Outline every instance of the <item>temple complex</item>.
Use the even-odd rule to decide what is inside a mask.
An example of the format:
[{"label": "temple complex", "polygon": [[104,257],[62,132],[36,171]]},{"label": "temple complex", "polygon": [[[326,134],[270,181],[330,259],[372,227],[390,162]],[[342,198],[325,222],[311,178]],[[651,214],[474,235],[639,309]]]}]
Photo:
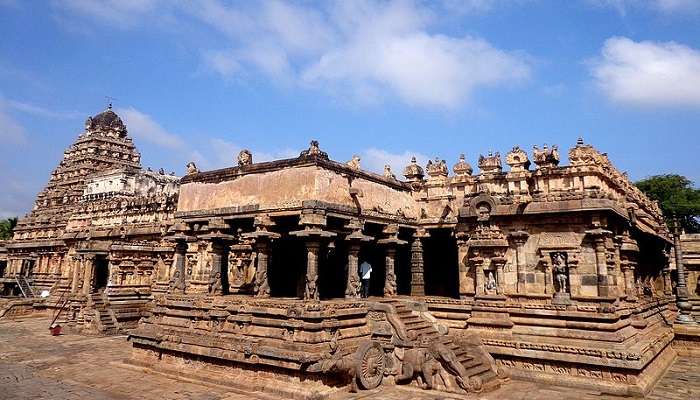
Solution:
[{"label": "temple complex", "polygon": [[[295,158],[258,163],[247,149],[232,157],[232,167],[202,172],[191,162],[184,177],[144,169],[125,126],[111,108],[87,120],[85,130],[67,151],[29,215],[20,220],[12,241],[0,244],[0,281],[5,295],[49,293],[46,299],[33,305],[53,309],[62,325],[86,332],[128,332],[133,350],[131,364],[222,384],[265,388],[277,394],[295,398],[322,398],[338,390],[372,389],[382,385],[405,384],[454,393],[471,393],[495,389],[510,379],[526,379],[582,387],[620,395],[639,395],[648,392],[676,357],[674,339],[681,331],[683,352],[700,350],[694,321],[700,317],[700,236],[670,234],[659,208],[614,167],[607,155],[580,140],[567,152],[568,164],[562,166],[558,147],[545,145],[528,153],[516,145],[502,157],[499,151],[480,156],[474,169],[463,154],[451,168],[439,157],[422,166],[412,159],[399,176],[387,165],[382,175],[363,170],[359,156],[347,162],[333,161],[315,140]],[[362,297],[358,266],[370,264],[369,297]]]}]

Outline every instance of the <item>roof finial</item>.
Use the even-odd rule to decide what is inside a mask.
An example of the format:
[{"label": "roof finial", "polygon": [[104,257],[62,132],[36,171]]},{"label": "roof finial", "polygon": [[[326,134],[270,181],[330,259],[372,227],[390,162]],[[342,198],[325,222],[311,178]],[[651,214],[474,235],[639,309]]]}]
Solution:
[{"label": "roof finial", "polygon": [[108,102],[108,106],[107,108],[108,110],[112,110],[113,104],[112,106],[113,100],[117,100],[116,99],[110,96],[105,96]]}]

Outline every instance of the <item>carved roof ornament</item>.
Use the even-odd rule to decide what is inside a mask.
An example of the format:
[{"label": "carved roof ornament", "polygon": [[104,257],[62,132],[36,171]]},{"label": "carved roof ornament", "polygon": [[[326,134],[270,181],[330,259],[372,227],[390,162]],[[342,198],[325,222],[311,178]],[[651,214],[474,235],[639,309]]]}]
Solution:
[{"label": "carved roof ornament", "polygon": [[570,165],[575,166],[589,165],[593,165],[602,160],[601,154],[590,145],[588,144],[584,144],[583,138],[579,137],[577,141],[576,146],[570,149],[568,154],[569,160]]},{"label": "carved roof ornament", "polygon": [[385,165],[384,167],[384,171],[383,173],[384,177],[389,179],[396,180],[396,176],[392,173],[390,165]]},{"label": "carved roof ornament", "polygon": [[351,160],[347,162],[347,165],[352,169],[356,170],[360,170],[361,169],[360,164],[361,158],[357,155],[353,155]]},{"label": "carved roof ornament", "polygon": [[88,134],[96,132],[113,133],[120,137],[125,137],[127,133],[126,127],[120,118],[112,109],[111,103],[106,110],[94,116],[88,118],[85,123],[85,128]]},{"label": "carved roof ornament", "polygon": [[540,168],[555,167],[559,164],[560,158],[557,146],[553,145],[550,149],[545,143],[540,151],[537,145],[533,146],[533,158],[536,165]]},{"label": "carved roof ornament", "polygon": [[418,182],[423,180],[424,176],[424,171],[422,167],[417,164],[416,156],[412,157],[409,165],[405,167],[404,171],[404,175],[409,182]]},{"label": "carved roof ornament", "polygon": [[506,162],[510,167],[512,172],[518,172],[527,171],[529,168],[531,163],[526,152],[522,150],[519,146],[515,146],[506,156]]},{"label": "carved roof ornament", "polygon": [[310,146],[307,150],[303,150],[300,154],[300,157],[310,157],[319,158],[323,159],[328,160],[329,158],[327,153],[320,150],[319,143],[317,140],[313,140],[310,142]]},{"label": "carved roof ornament", "polygon": [[448,177],[448,171],[447,166],[445,160],[441,160],[436,157],[434,161],[429,160],[426,166],[426,170],[428,174],[431,178]]},{"label": "carved roof ornament", "polygon": [[241,167],[247,166],[252,164],[253,162],[253,158],[252,154],[249,150],[245,149],[244,149],[239,152],[237,160],[238,162],[238,166]]},{"label": "carved roof ornament", "polygon": [[453,172],[458,176],[465,176],[472,175],[473,169],[471,165],[465,160],[465,154],[460,154],[459,160],[453,167]]},{"label": "carved roof ornament", "polygon": [[186,168],[186,174],[189,175],[196,174],[200,172],[195,163],[196,162],[190,161],[192,162],[187,163]]},{"label": "carved roof ornament", "polygon": [[493,153],[489,151],[487,156],[480,155],[478,163],[479,168],[482,173],[500,173],[502,170],[501,158],[499,152]]}]

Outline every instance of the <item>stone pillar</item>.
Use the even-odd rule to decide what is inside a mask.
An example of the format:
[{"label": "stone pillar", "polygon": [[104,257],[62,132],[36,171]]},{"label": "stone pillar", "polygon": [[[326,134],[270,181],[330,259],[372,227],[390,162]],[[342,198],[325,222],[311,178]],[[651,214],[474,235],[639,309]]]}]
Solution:
[{"label": "stone pillar", "polygon": [[78,288],[80,277],[80,273],[82,269],[83,263],[83,255],[74,255],[73,266],[71,286],[71,293],[78,293]]},{"label": "stone pillar", "polygon": [[348,251],[347,276],[347,280],[345,294],[345,298],[351,299],[360,298],[360,291],[361,287],[360,278],[358,274],[358,265],[360,246],[360,242],[350,242]]},{"label": "stone pillar", "polygon": [[411,245],[411,296],[425,296],[424,270],[423,245],[422,240],[429,235],[424,229],[422,232],[415,232]]},{"label": "stone pillar", "polygon": [[91,294],[92,287],[92,283],[95,265],[94,266],[95,254],[86,254],[84,257],[84,275],[82,289],[82,294],[87,295]]},{"label": "stone pillar", "polygon": [[223,274],[223,260],[224,246],[219,240],[213,240],[211,248],[212,253],[211,256],[211,270],[207,271],[209,280],[208,289],[209,294],[216,295],[223,295]]},{"label": "stone pillar", "polygon": [[317,284],[318,276],[318,259],[320,244],[317,240],[307,240],[306,244],[307,254],[306,282],[304,296],[304,300],[319,300],[319,293]]},{"label": "stone pillar", "polygon": [[546,256],[541,259],[541,263],[544,271],[545,291],[546,294],[554,294],[556,291],[554,287],[553,280],[552,265],[550,260],[549,253],[547,253]]},{"label": "stone pillar", "polygon": [[498,256],[491,259],[496,268],[496,272],[495,276],[496,282],[496,291],[498,295],[504,295],[505,293],[504,267],[507,261],[507,259],[503,256]]},{"label": "stone pillar", "polygon": [[257,265],[255,278],[254,295],[258,297],[270,297],[270,290],[267,273],[270,256],[270,247],[267,241],[263,239],[258,239],[255,244]]},{"label": "stone pillar", "polygon": [[524,247],[529,235],[526,231],[517,231],[510,234],[515,244],[516,256],[516,267],[517,275],[516,290],[518,294],[523,294],[527,293],[526,282],[526,261]]},{"label": "stone pillar", "polygon": [[678,219],[674,216],[672,227],[675,255],[675,260],[677,273],[676,300],[677,307],[679,311],[676,317],[676,322],[682,324],[688,324],[695,323],[691,315],[692,306],[688,300],[688,294],[685,271],[685,267],[683,257],[680,240],[680,228]]},{"label": "stone pillar", "polygon": [[173,276],[168,278],[173,280],[174,289],[184,290],[185,286],[186,270],[186,261],[187,243],[184,241],[177,241],[175,245],[175,251],[173,257],[173,265],[174,267]]},{"label": "stone pillar", "polygon": [[607,254],[606,245],[606,238],[611,232],[598,227],[594,229],[585,232],[593,239],[595,252],[598,289],[598,296],[603,297],[607,297],[610,295],[608,274],[606,252]]},{"label": "stone pillar", "polygon": [[483,258],[479,256],[476,256],[469,259],[470,263],[474,266],[475,272],[475,291],[477,296],[485,294],[485,279],[483,266],[484,262]]},{"label": "stone pillar", "polygon": [[385,258],[385,274],[384,297],[390,297],[395,296],[397,291],[397,287],[395,271],[395,262],[396,248],[390,244],[386,249]]},{"label": "stone pillar", "polygon": [[607,269],[606,255],[605,240],[603,237],[597,237],[594,242],[595,244],[595,251],[598,282],[598,296],[605,297],[609,296],[609,291]]},{"label": "stone pillar", "polygon": [[466,232],[460,232],[462,231],[456,233],[458,266],[459,292],[460,298],[465,298],[469,296],[473,296],[475,293],[475,279],[469,275],[470,267],[470,262],[468,258],[469,248],[468,242],[469,236]]}]

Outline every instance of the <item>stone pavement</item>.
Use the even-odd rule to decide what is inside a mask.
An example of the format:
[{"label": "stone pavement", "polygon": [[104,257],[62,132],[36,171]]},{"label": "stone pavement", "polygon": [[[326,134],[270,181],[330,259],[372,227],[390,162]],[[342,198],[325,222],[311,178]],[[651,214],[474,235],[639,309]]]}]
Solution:
[{"label": "stone pavement", "polygon": [[[125,336],[99,337],[65,334],[58,337],[49,336],[48,329],[49,321],[44,317],[32,317],[20,319],[0,321],[0,400],[74,399],[115,400],[147,399],[238,400],[248,399],[269,400],[274,397],[257,393],[237,392],[231,388],[186,381],[185,377],[176,379],[124,364],[123,360],[129,357],[130,346]],[[388,386],[384,388],[355,394],[340,392],[336,393],[333,400],[361,399],[366,400],[445,400],[449,399],[520,400],[580,400],[621,399],[586,391],[513,380],[497,391],[479,395],[457,396],[402,386]],[[700,399],[700,358],[680,358],[647,398],[657,400],[673,400]]]}]

